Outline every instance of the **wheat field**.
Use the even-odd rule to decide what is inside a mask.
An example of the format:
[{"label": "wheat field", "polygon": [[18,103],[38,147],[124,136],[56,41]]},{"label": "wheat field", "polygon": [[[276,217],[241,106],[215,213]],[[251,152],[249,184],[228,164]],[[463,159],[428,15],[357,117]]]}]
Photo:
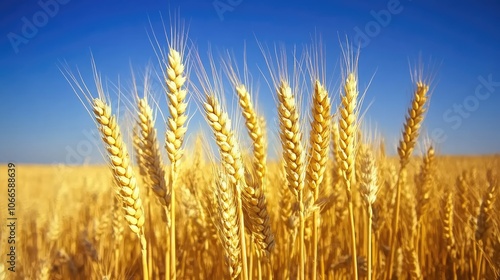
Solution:
[{"label": "wheat field", "polygon": [[[133,122],[121,122],[95,71],[97,90],[92,92],[68,70],[65,75],[92,116],[102,140],[102,151],[108,166],[17,166],[17,262],[15,275],[8,272],[8,263],[0,263],[0,279],[351,279],[500,279],[500,245],[498,188],[500,156],[441,156],[433,143],[421,135],[432,86],[424,73],[414,75],[414,88],[406,116],[401,116],[401,133],[395,156],[386,153],[385,139],[364,128],[359,107],[363,97],[358,88],[357,57],[351,48],[344,49],[340,90],[328,90],[325,84],[324,62],[313,47],[305,52],[303,66],[290,68],[283,57],[268,55],[269,83],[275,95],[277,120],[264,119],[258,109],[246,69],[239,71],[229,58],[218,65],[215,58],[206,63],[187,44],[185,33],[172,34],[166,51],[160,53],[164,94],[168,104],[165,123],[158,123],[154,97],[147,89],[129,98],[128,111]],[[194,141],[185,141],[192,112],[186,110],[189,102],[196,102],[209,133],[188,136]],[[237,108],[228,108],[223,92],[234,94],[239,102]],[[246,127],[240,131],[235,126],[237,113]],[[268,149],[278,149],[278,158],[268,158]],[[277,131],[269,131],[266,123],[278,122]],[[251,145],[242,144],[243,137],[250,139]],[[4,242],[8,235],[1,231],[0,239]],[[222,74],[227,76],[229,85],[222,82]],[[311,106],[306,110],[301,105],[302,100]],[[159,133],[164,133],[165,141],[159,142]],[[274,143],[268,135],[277,135]],[[4,257],[9,249],[2,247]]]}]

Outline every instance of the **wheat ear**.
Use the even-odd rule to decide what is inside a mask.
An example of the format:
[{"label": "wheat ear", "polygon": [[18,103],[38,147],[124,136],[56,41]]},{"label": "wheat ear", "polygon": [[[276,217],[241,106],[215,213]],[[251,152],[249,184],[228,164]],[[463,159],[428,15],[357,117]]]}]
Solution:
[{"label": "wheat ear", "polygon": [[359,94],[357,86],[357,76],[353,73],[349,73],[344,84],[344,94],[341,98],[342,105],[339,109],[340,114],[339,123],[339,154],[340,162],[339,162],[343,180],[345,185],[350,219],[351,247],[351,252],[353,275],[353,279],[358,279],[356,242],[355,229],[354,212],[351,188],[354,183],[354,173],[353,173],[355,162],[355,140],[357,127],[356,120],[356,110],[358,94]]},{"label": "wheat ear", "polygon": [[457,177],[456,182],[455,193],[457,194],[456,205],[456,213],[460,220],[465,221],[469,220],[470,202],[470,192],[469,188],[465,179],[465,171]]},{"label": "wheat ear", "polygon": [[237,197],[235,194],[235,185],[231,183],[223,172],[220,171],[215,181],[216,189],[215,188],[218,211],[218,221],[219,225],[218,230],[220,238],[224,247],[226,258],[226,262],[229,268],[229,272],[231,279],[236,279],[241,272],[242,265],[241,260],[241,250],[246,248],[241,248],[240,236],[241,222],[238,217]]},{"label": "wheat ear", "polygon": [[[307,157],[306,184],[313,192],[314,201],[319,200],[319,187],[323,181],[326,165],[328,159],[331,131],[331,105],[327,90],[322,85],[317,79],[314,84],[314,88],[312,104],[312,116],[309,146],[309,151]],[[313,241],[312,245],[313,255],[313,279],[316,279],[316,266],[318,262],[318,252],[317,248],[319,240],[319,233],[320,213],[317,209],[313,215]]]},{"label": "wheat ear", "polygon": [[255,111],[248,91],[244,85],[241,84],[235,87],[239,98],[239,102],[244,118],[248,133],[253,142],[253,165],[258,178],[252,182],[247,182],[244,186],[242,194],[243,202],[243,206],[248,216],[248,221],[253,234],[256,240],[256,244],[259,248],[260,252],[259,256],[267,259],[274,246],[274,235],[271,230],[270,225],[270,218],[268,214],[266,198],[264,194],[265,176],[267,171],[266,162],[266,143],[260,122]]},{"label": "wheat ear", "polygon": [[[154,127],[155,123],[152,110],[148,102],[147,95],[142,98],[138,99],[138,119],[137,124],[139,128],[138,139],[134,139],[134,142],[138,141],[138,147],[137,151],[140,162],[142,166],[138,167],[141,173],[145,173],[146,181],[148,185],[147,194],[150,195],[150,189],[152,189],[167,215],[166,227],[170,227],[170,219],[168,216],[170,204],[171,193],[167,186],[165,171],[157,138],[157,132]],[[148,215],[151,216],[151,203],[148,203],[147,208]],[[152,250],[149,250],[149,260],[152,260]],[[149,270],[152,274],[152,262],[149,261],[150,268]],[[153,227],[150,219],[147,227]]]},{"label": "wheat ear", "polygon": [[168,156],[175,169],[178,168],[179,161],[182,157],[183,151],[181,148],[184,136],[187,130],[185,124],[188,118],[186,114],[187,104],[186,100],[187,90],[183,88],[186,81],[186,78],[184,72],[185,67],[182,61],[182,58],[179,52],[171,48],[168,57],[168,65],[166,71],[166,84],[168,88],[167,96],[170,115],[167,122],[168,129],[166,133],[166,148]]},{"label": "wheat ear", "polygon": [[119,126],[114,115],[112,115],[111,108],[101,99],[97,98],[93,100],[93,111],[98,124],[102,139],[106,146],[107,152],[117,187],[117,192],[122,201],[125,212],[125,218],[133,232],[137,234],[140,240],[142,254],[143,268],[143,275],[144,279],[149,279],[147,260],[147,244],[144,232],[144,227],[145,217],[136,178],[130,162],[130,157],[123,141]]},{"label": "wheat ear", "polygon": [[487,174],[487,178],[489,186],[483,198],[480,208],[480,212],[477,219],[477,226],[475,234],[476,241],[482,240],[487,237],[486,234],[491,226],[492,224],[492,215],[496,190],[498,182],[495,176],[491,170],[488,170]]},{"label": "wheat ear", "polygon": [[207,95],[204,107],[207,120],[214,134],[217,145],[218,145],[224,171],[227,175],[230,184],[236,185],[236,197],[238,210],[238,214],[240,222],[239,237],[242,250],[241,249],[242,271],[242,279],[247,280],[248,276],[246,249],[245,251],[246,246],[244,226],[244,221],[242,201],[242,189],[245,184],[244,171],[243,164],[240,151],[231,127],[231,123],[227,113],[222,111],[222,107],[214,95]]},{"label": "wheat ear", "polygon": [[187,128],[185,124],[188,118],[186,114],[187,105],[186,100],[187,91],[184,87],[187,78],[184,74],[185,68],[183,63],[181,54],[177,50],[170,48],[169,50],[165,81],[168,89],[167,95],[169,112],[170,114],[167,121],[166,143],[165,147],[171,164],[170,177],[170,190],[171,194],[170,213],[170,269],[171,279],[176,279],[176,234],[175,229],[176,225],[175,220],[175,191],[179,169],[179,165],[183,152],[181,148]]},{"label": "wheat ear", "polygon": [[123,217],[124,216],[120,215],[121,206],[123,203],[121,200],[113,198],[112,213],[113,217],[112,222],[112,237],[114,244],[114,256],[114,271],[115,275],[118,275],[119,268],[118,264],[120,259],[120,244],[122,244],[124,227],[123,226]]},{"label": "wheat ear", "polygon": [[413,245],[413,241],[410,240],[408,243],[410,243],[409,245],[405,246],[404,250],[404,254],[409,270],[410,278],[408,279],[414,280],[418,280],[423,279],[421,270],[418,258],[417,253]]},{"label": "wheat ear", "polygon": [[149,105],[146,97],[138,100],[138,123],[140,130],[139,142],[141,162],[153,190],[158,198],[160,203],[163,207],[168,208],[170,203],[170,194],[167,188],[167,184],[165,178],[165,172],[162,161],[159,146],[157,139],[157,133],[154,127],[154,121],[151,107]]},{"label": "wheat ear", "polygon": [[316,81],[314,87],[311,128],[309,145],[308,162],[306,177],[306,184],[310,189],[314,191],[315,195],[314,200],[318,199],[318,191],[323,179],[329,152],[331,129],[330,131],[331,119],[330,112],[331,110],[330,99],[326,90],[319,81]]},{"label": "wheat ear", "polygon": [[258,176],[259,180],[259,185],[264,186],[264,181],[267,171],[266,160],[267,162],[267,153],[266,149],[267,147],[266,140],[264,136],[262,125],[255,110],[248,91],[245,85],[241,84],[236,87],[236,91],[238,95],[239,99],[239,104],[242,111],[243,116],[244,116],[248,134],[253,142],[253,162],[254,168]]},{"label": "wheat ear", "polygon": [[422,82],[416,82],[416,88],[411,105],[409,109],[401,139],[398,146],[398,151],[400,162],[401,167],[405,167],[408,163],[419,135],[420,128],[424,118],[426,110],[426,105],[428,98],[427,94],[429,90],[429,86]]},{"label": "wheat ear", "polygon": [[484,273],[483,264],[485,257],[484,251],[488,242],[489,234],[494,222],[492,216],[494,204],[494,201],[496,197],[496,190],[498,186],[498,181],[496,175],[492,170],[488,170],[487,173],[488,188],[486,192],[483,197],[480,207],[480,211],[477,218],[477,225],[475,233],[475,237],[476,241],[480,241],[480,243],[484,247],[480,249],[479,254],[477,258],[476,269],[476,279],[481,279],[481,273],[484,277]]},{"label": "wheat ear", "polygon": [[454,261],[456,257],[456,247],[455,240],[453,232],[453,220],[454,222],[453,216],[454,214],[453,193],[451,190],[447,190],[445,194],[444,201],[444,212],[443,227],[444,233],[443,233],[447,250]]},{"label": "wheat ear", "polygon": [[416,178],[416,187],[417,210],[416,208],[418,220],[421,221],[422,217],[428,209],[428,205],[430,197],[430,193],[432,189],[433,177],[432,178],[435,153],[434,149],[431,145],[427,151],[424,157],[420,172]]},{"label": "wheat ear", "polygon": [[367,231],[368,248],[367,259],[367,279],[370,280],[372,279],[372,232],[373,210],[373,206],[375,202],[377,196],[378,190],[378,172],[374,157],[370,149],[365,147],[360,150],[360,174],[359,189],[360,193],[367,210],[368,218],[367,216],[368,224],[366,229]]},{"label": "wheat ear", "polygon": [[299,252],[300,256],[299,271],[299,279],[303,280],[305,277],[305,249],[304,240],[305,222],[304,209],[303,190],[305,183],[305,166],[304,153],[302,141],[302,133],[300,129],[299,114],[291,88],[286,81],[281,81],[277,91],[279,103],[278,108],[280,127],[280,135],[283,151],[283,156],[285,163],[286,177],[290,190],[294,193],[297,198],[299,209]]},{"label": "wheat ear", "polygon": [[[428,98],[427,94],[430,86],[420,81],[416,83],[416,89],[414,93],[410,108],[409,108],[401,139],[397,148],[400,161],[400,168],[399,172],[400,176],[405,169],[415,146],[424,117]],[[397,235],[399,219],[401,192],[402,185],[398,176],[394,214],[392,221],[392,229],[390,232],[390,253],[387,265],[387,270],[386,279],[391,279],[396,250]]]},{"label": "wheat ear", "polygon": [[271,253],[273,251],[275,244],[275,240],[274,235],[271,229],[270,218],[267,208],[267,204],[263,189],[258,186],[258,184],[251,184],[251,182],[244,182],[242,194],[243,204],[249,223],[249,227],[255,239],[257,247],[259,248],[259,258],[268,261]]}]

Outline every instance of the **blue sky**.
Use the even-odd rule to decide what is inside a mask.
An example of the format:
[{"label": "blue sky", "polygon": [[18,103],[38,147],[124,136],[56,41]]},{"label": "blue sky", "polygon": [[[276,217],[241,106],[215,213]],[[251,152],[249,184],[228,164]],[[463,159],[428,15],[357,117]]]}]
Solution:
[{"label": "blue sky", "polygon": [[[189,37],[204,54],[209,44],[215,54],[230,49],[240,58],[245,44],[250,69],[255,82],[259,84],[259,106],[268,119],[273,134],[276,129],[274,95],[258,68],[266,69],[256,39],[272,47],[274,43],[282,43],[290,50],[310,43],[315,33],[321,35],[326,46],[327,76],[332,94],[338,96],[340,49],[340,41],[346,37],[362,45],[359,62],[359,81],[362,92],[369,84],[363,104],[364,119],[384,135],[389,153],[394,153],[411,95],[412,87],[409,63],[421,58],[433,78],[431,103],[423,132],[436,142],[437,150],[443,154],[479,154],[500,153],[500,44],[500,5],[493,0],[477,1],[395,1],[330,1],[198,0],[92,1],[64,0],[18,1],[7,0],[0,3],[1,30],[0,45],[0,114],[0,162],[45,163],[63,163],[102,162],[102,158],[93,142],[94,124],[58,68],[64,60],[74,71],[78,67],[88,83],[92,85],[90,61],[92,52],[99,71],[111,84],[119,82],[124,89],[130,88],[130,65],[141,74],[148,64],[157,62],[147,35],[151,34],[150,21],[156,33],[162,33],[162,19],[168,25],[170,11],[178,11],[189,26]],[[205,123],[198,115],[191,119],[189,134],[194,134]],[[159,122],[158,129],[163,132],[164,126]],[[193,104],[191,113],[197,109]]]}]

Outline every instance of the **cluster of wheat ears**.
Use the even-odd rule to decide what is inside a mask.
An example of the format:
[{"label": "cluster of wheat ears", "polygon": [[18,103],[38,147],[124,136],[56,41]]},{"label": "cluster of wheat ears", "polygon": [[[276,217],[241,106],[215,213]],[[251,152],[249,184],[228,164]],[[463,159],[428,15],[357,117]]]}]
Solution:
[{"label": "cluster of wheat ears", "polygon": [[[476,162],[483,171],[479,172],[464,160],[460,163],[435,156],[435,148],[427,141],[422,157],[413,156],[429,100],[429,83],[420,75],[414,75],[414,90],[406,118],[402,120],[402,133],[395,158],[386,156],[383,140],[361,132],[360,104],[362,97],[358,89],[357,59],[350,48],[343,49],[344,63],[337,110],[332,110],[334,95],[327,90],[320,48],[311,48],[305,53],[302,66],[297,58],[289,70],[284,56],[266,59],[271,75],[269,83],[276,95],[279,129],[279,157],[269,163],[267,157],[268,141],[265,118],[257,111],[247,68],[239,72],[233,60],[227,59],[218,67],[211,58],[209,68],[204,68],[200,58],[192,48],[188,48],[185,34],[180,28],[168,41],[168,50],[160,53],[168,112],[164,144],[158,141],[155,125],[157,105],[149,89],[145,88],[143,97],[135,87],[134,123],[126,140],[103,88],[99,75],[95,74],[98,96],[94,98],[84,84],[68,71],[67,77],[77,92],[82,92],[99,130],[114,182],[109,182],[110,175],[88,170],[84,184],[72,196],[81,202],[65,210],[60,206],[44,221],[34,220],[19,233],[26,238],[25,251],[41,250],[47,254],[42,261],[33,258],[34,267],[23,269],[25,274],[42,279],[392,279],[498,279],[500,272],[500,238],[497,195],[498,175],[493,171],[499,160],[494,158]],[[189,121],[188,102],[197,102],[215,139],[217,151],[207,158],[206,146],[198,136],[187,154],[184,142]],[[229,92],[235,93],[251,145],[247,150],[231,120],[223,96]],[[310,102],[310,111],[304,112],[300,105],[301,98]],[[64,202],[69,194],[60,189],[59,200]],[[231,89],[224,84],[220,73],[226,73]],[[130,154],[125,143],[133,143]],[[164,164],[164,152],[169,162]]]}]

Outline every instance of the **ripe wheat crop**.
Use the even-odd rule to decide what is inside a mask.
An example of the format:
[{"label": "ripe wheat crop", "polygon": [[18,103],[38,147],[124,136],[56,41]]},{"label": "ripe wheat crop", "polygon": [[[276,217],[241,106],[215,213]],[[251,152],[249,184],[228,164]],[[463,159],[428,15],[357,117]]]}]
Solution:
[{"label": "ripe wheat crop", "polygon": [[[18,231],[20,264],[15,279],[340,279],[500,279],[500,202],[498,198],[500,156],[465,157],[440,155],[434,143],[420,140],[432,86],[423,76],[414,77],[414,90],[406,116],[401,116],[401,138],[394,157],[386,153],[383,138],[364,128],[360,112],[362,95],[358,88],[357,57],[350,47],[344,51],[340,90],[327,88],[320,63],[310,52],[295,61],[309,63],[308,71],[288,71],[283,54],[275,70],[269,55],[266,60],[270,71],[270,89],[274,96],[277,120],[263,119],[248,68],[240,72],[232,59],[210,60],[207,65],[187,42],[183,29],[175,30],[165,52],[160,52],[161,76],[167,109],[162,122],[158,116],[159,101],[147,86],[142,97],[135,91],[124,111],[134,120],[120,125],[96,71],[97,94],[91,91],[68,70],[65,75],[95,120],[107,166],[19,166],[19,181],[25,184],[19,192],[21,226]],[[207,129],[205,135],[189,133],[190,118],[199,113]],[[226,96],[233,94],[237,102],[235,108],[227,107]],[[270,147],[279,151],[276,158],[267,157]],[[276,131],[268,130],[266,123],[277,123]],[[235,126],[239,115],[246,131]],[[5,276],[5,265],[0,263],[0,279]],[[165,134],[165,143],[159,142],[158,131]],[[309,102],[308,112],[300,102]],[[246,136],[251,145],[242,144]],[[187,108],[200,108],[197,113]],[[277,135],[273,143],[269,135]]]}]

